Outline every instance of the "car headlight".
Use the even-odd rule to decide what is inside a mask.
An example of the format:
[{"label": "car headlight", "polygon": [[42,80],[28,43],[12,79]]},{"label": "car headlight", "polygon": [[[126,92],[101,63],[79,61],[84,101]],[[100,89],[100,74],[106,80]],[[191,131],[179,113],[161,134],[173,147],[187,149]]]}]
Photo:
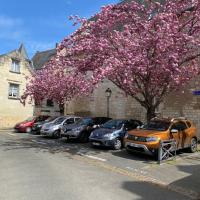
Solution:
[{"label": "car headlight", "polygon": [[114,139],[117,135],[115,132],[113,133],[108,133],[104,135],[104,138],[109,138],[110,140]]},{"label": "car headlight", "polygon": [[79,133],[82,129],[82,127],[79,127],[72,130],[76,133]]},{"label": "car headlight", "polygon": [[94,136],[94,132],[91,132],[90,137],[93,137]]},{"label": "car headlight", "polygon": [[56,130],[59,129],[59,126],[55,126],[51,127],[52,130]]},{"label": "car headlight", "polygon": [[129,136],[128,132],[126,132],[124,137],[127,138],[128,138],[128,134]]},{"label": "car headlight", "polygon": [[110,133],[106,134],[103,136],[106,138],[110,138],[112,134]]},{"label": "car headlight", "polygon": [[158,138],[156,137],[147,137],[146,140],[146,142],[153,142],[158,140]]}]

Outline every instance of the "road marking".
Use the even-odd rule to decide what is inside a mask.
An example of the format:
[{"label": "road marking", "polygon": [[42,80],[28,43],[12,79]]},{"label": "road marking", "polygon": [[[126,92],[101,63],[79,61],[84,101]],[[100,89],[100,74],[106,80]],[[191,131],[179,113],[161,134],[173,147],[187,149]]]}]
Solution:
[{"label": "road marking", "polygon": [[108,160],[101,158],[94,156],[85,154],[78,152],[77,154],[88,158],[100,161],[105,162]]},{"label": "road marking", "polygon": [[8,135],[14,136],[18,136],[16,134],[8,133]]},{"label": "road marking", "polygon": [[34,140],[30,140],[33,142],[40,144],[45,144],[45,145],[49,143],[47,143]]}]

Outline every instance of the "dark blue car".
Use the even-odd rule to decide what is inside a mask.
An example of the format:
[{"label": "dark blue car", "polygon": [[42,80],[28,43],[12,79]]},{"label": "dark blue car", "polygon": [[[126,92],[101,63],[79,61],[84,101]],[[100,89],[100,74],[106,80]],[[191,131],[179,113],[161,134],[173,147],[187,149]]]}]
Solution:
[{"label": "dark blue car", "polygon": [[121,149],[121,148],[123,145],[123,139],[125,135],[126,132],[133,129],[136,129],[137,127],[142,125],[142,122],[138,120],[134,120],[132,119],[128,120],[124,119],[118,119],[114,120],[111,120],[102,125],[101,126],[101,127],[93,131],[90,136],[89,139],[93,146],[104,146],[111,147],[116,150]]}]

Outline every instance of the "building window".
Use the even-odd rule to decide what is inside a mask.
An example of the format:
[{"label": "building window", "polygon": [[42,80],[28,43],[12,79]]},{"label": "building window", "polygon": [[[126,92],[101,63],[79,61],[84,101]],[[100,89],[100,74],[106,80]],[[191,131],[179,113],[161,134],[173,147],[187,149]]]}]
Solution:
[{"label": "building window", "polygon": [[15,59],[12,59],[11,70],[10,69],[11,72],[20,73],[20,61]]},{"label": "building window", "polygon": [[9,98],[19,98],[19,85],[18,84],[14,84],[10,83],[9,88],[9,95],[8,93]]},{"label": "building window", "polygon": [[54,102],[52,100],[48,99],[46,103],[46,106],[49,107],[54,107]]}]

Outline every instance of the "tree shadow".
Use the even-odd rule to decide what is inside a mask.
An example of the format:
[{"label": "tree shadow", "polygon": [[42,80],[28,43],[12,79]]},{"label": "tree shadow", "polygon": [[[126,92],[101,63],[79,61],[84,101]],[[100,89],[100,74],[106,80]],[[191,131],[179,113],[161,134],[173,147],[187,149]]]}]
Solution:
[{"label": "tree shadow", "polygon": [[[131,160],[138,161],[142,161],[142,162],[151,164],[152,163],[158,163],[158,158],[152,155],[139,152],[128,152],[124,149],[121,151],[114,151],[113,150],[112,155],[126,159]],[[183,150],[178,150],[176,153],[177,156],[180,157],[184,158],[185,157],[189,154],[190,154],[192,153],[187,153],[189,152],[185,149],[181,149]],[[163,160],[162,162],[169,161],[167,160]],[[172,159],[174,158],[169,158]]]},{"label": "tree shadow", "polygon": [[47,152],[52,154],[61,153],[66,153],[65,156],[67,156],[71,158],[73,155],[81,155],[85,154],[90,153],[90,155],[98,155],[101,151],[100,149],[96,149],[90,148],[90,144],[86,143],[81,143],[77,141],[73,140],[74,141],[66,141],[66,140],[62,138],[58,139],[54,139],[46,137],[40,136],[34,136],[34,138],[33,135],[31,137],[21,138],[17,138],[6,139],[6,141],[0,141],[1,149],[2,147],[4,151],[9,151],[25,149],[31,149],[35,151],[36,152],[42,152],[46,153]]},{"label": "tree shadow", "polygon": [[141,162],[147,164],[157,163],[156,159],[153,156],[137,152],[128,152],[124,149],[120,151],[113,151],[112,154],[113,155],[120,158],[126,159],[132,161],[136,161]]},{"label": "tree shadow", "polygon": [[[177,166],[178,170],[187,174],[189,174],[183,178],[180,179],[170,184],[173,188],[174,185],[177,186],[184,188],[187,188],[189,190],[194,191],[196,192],[198,197],[197,199],[200,200],[200,164],[192,164],[191,160],[192,161],[196,162],[194,163],[199,163],[200,159],[200,157],[198,157],[194,156],[189,158],[188,164],[184,165],[179,165]],[[188,158],[187,159],[188,161]]]}]

